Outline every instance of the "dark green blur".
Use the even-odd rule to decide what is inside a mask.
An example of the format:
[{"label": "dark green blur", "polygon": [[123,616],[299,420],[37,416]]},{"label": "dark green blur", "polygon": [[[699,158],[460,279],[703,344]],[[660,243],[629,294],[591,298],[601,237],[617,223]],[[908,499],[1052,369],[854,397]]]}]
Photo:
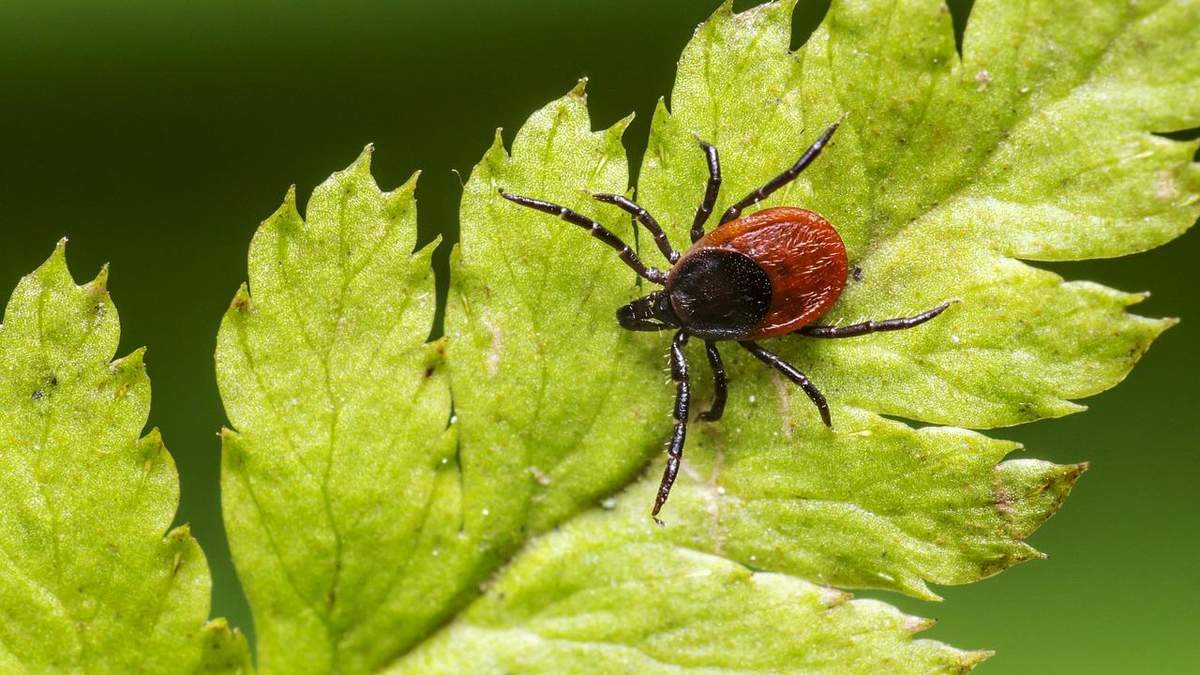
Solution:
[{"label": "dark green blur", "polygon": [[[637,163],[653,105],[671,87],[675,61],[694,28],[715,6],[716,0],[563,0],[395,2],[125,2],[119,3],[7,2],[0,11],[0,295],[47,256],[60,235],[70,236],[69,261],[78,279],[90,278],[104,261],[112,262],[111,285],[123,323],[122,353],[146,344],[155,395],[150,424],[160,426],[180,469],[183,497],[178,520],[191,522],[214,571],[213,612],[248,630],[251,622],[229,559],[219,513],[217,432],[224,421],[211,358],[220,317],[245,273],[245,254],[252,232],[294,182],[303,196],[333,171],[345,167],[368,141],[376,143],[375,176],[388,189],[420,167],[420,239],[455,238],[460,179],[482,155],[497,125],[514,131],[530,112],[588,75],[591,106],[597,125],[608,125],[632,109],[639,115],[625,139]],[[998,649],[986,672],[1180,672],[1193,657],[1200,620],[1200,554],[1197,487],[1200,471],[1200,400],[1196,390],[1200,235],[1193,232],[1163,249],[1129,259],[1054,266],[1063,275],[1156,294],[1139,311],[1185,318],[1165,335],[1122,387],[1090,400],[1090,412],[997,434],[1026,442],[1034,457],[1093,463],[1066,507],[1032,541],[1052,559],[1022,566],[974,586],[940,589],[948,601],[937,605],[871,593],[942,622],[927,634],[960,646]],[[800,10],[796,26],[803,37],[816,25],[828,3],[816,2]],[[961,28],[970,2],[954,2],[956,24]],[[444,272],[446,246],[437,261]]]}]

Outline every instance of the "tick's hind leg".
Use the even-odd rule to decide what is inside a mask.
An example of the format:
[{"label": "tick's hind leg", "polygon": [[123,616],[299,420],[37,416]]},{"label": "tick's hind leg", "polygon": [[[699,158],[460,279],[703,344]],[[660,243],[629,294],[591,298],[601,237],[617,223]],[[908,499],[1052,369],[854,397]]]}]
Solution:
[{"label": "tick's hind leg", "polygon": [[715,342],[710,340],[705,342],[708,360],[714,376],[714,395],[712,404],[709,410],[700,414],[697,419],[707,421],[717,421],[722,417],[727,397],[727,375],[719,352]]},{"label": "tick's hind leg", "polygon": [[671,375],[677,387],[674,411],[675,427],[668,445],[668,456],[666,466],[660,484],[651,515],[660,526],[663,522],[656,517],[666,502],[678,473],[686,436],[686,429],[688,421],[690,404],[690,386],[687,363],[684,351],[688,338],[687,334],[681,330],[676,333],[671,346]]},{"label": "tick's hind leg", "polygon": [[911,328],[926,322],[936,317],[948,308],[952,302],[946,302],[934,308],[914,316],[874,321],[869,321],[843,326],[809,325],[800,329],[795,333],[811,337],[822,338],[838,338],[853,337],[871,333],[900,330]]},{"label": "tick's hind leg", "polygon": [[778,370],[792,381],[800,386],[816,406],[825,425],[832,428],[830,412],[825,397],[803,373],[777,355],[763,348],[753,341],[743,341],[738,343],[762,362]]}]

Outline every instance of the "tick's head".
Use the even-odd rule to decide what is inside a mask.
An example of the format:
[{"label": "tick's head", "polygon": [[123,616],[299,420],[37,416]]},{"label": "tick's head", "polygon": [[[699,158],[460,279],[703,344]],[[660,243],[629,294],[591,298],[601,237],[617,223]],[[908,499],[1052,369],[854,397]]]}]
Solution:
[{"label": "tick's head", "polygon": [[666,326],[679,326],[680,322],[671,304],[669,294],[663,291],[656,291],[618,308],[616,315],[618,321],[621,326],[630,330],[657,330],[650,327],[656,323]]}]

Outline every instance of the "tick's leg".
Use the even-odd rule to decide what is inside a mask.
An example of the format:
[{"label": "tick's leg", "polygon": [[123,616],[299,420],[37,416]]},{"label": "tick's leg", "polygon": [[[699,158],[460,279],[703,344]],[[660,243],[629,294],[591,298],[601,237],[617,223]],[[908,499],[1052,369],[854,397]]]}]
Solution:
[{"label": "tick's leg", "polygon": [[705,341],[706,352],[710,366],[714,375],[714,396],[712,404],[709,410],[700,414],[698,419],[706,421],[715,421],[720,419],[723,414],[727,397],[727,375],[715,341]]},{"label": "tick's leg", "polygon": [[700,139],[699,144],[705,154],[709,175],[706,185],[705,194],[702,202],[698,208],[691,229],[691,241],[694,243],[704,236],[704,225],[713,212],[721,183],[721,176],[719,160],[717,149],[712,145]]},{"label": "tick's leg", "polygon": [[505,192],[501,188],[500,193],[504,198],[520,205],[550,214],[588,230],[595,237],[617,251],[620,258],[639,275],[653,283],[663,284],[667,276],[661,270],[646,267],[632,250],[613,233],[598,223],[567,208],[553,203]]},{"label": "tick's leg", "polygon": [[761,361],[766,364],[778,370],[795,383],[801,387],[818,409],[822,420],[826,426],[832,428],[830,413],[825,397],[802,372],[773,353],[764,349],[754,342],[750,341],[743,341],[738,343]]},{"label": "tick's leg", "polygon": [[621,195],[602,193],[592,195],[599,201],[615,205],[634,216],[635,222],[641,222],[651,234],[659,249],[667,260],[673,264],[680,258],[679,253],[673,249],[665,233],[659,224],[643,207]]},{"label": "tick's leg", "polygon": [[839,126],[840,121],[829,126],[813,144],[808,148],[794,165],[749,194],[744,198],[730,207],[721,218],[721,224],[737,219],[745,208],[761,201],[771,194],[796,178],[808,165],[812,163],[821,152]]},{"label": "tick's leg", "polygon": [[952,303],[946,302],[936,307],[912,317],[907,317],[865,322],[843,326],[809,325],[800,329],[795,333],[811,337],[822,338],[836,338],[853,337],[870,333],[900,330],[911,328],[933,319],[947,309]]},{"label": "tick's leg", "polygon": [[656,517],[667,500],[678,472],[685,442],[690,403],[690,387],[687,364],[684,349],[689,336],[681,330],[676,333],[671,346],[671,375],[677,387],[674,411],[675,427],[668,446],[668,456],[666,465],[651,515],[661,526],[662,522]]}]

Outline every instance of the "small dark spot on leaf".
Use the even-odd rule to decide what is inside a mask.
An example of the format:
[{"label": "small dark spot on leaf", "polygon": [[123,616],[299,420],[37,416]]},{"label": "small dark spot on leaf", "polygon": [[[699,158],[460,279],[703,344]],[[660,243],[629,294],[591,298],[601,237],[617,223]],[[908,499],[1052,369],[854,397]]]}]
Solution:
[{"label": "small dark spot on leaf", "polygon": [[863,272],[862,268],[858,266],[854,266],[851,271],[851,275],[854,281],[861,281],[863,277]]},{"label": "small dark spot on leaf", "polygon": [[424,376],[426,379],[431,378],[434,372],[434,368],[432,367],[427,367],[425,370]]},{"label": "small dark spot on leaf", "polygon": [[43,386],[37,389],[33,392],[31,397],[33,401],[43,400],[48,394],[48,389],[58,386],[59,383],[56,375],[52,373],[43,378]]}]

